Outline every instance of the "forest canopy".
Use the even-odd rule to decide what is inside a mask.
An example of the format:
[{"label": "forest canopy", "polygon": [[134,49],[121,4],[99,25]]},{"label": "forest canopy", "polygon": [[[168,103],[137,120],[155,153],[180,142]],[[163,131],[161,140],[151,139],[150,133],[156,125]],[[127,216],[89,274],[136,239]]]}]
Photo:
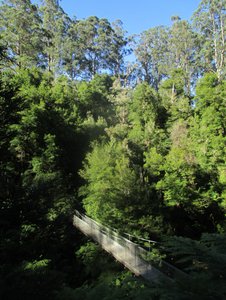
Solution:
[{"label": "forest canopy", "polygon": [[[0,232],[0,298],[4,300],[19,299],[135,299],[224,299],[226,295],[225,281],[226,275],[226,163],[226,139],[225,16],[226,0],[202,0],[190,20],[183,20],[178,16],[172,17],[171,26],[159,26],[151,28],[135,36],[128,36],[120,19],[114,22],[93,16],[81,20],[69,17],[56,0],[44,0],[39,5],[29,0],[3,0],[0,5]],[[160,285],[149,286],[121,268],[95,244],[89,241],[72,226],[72,216],[75,208],[104,225],[115,227],[120,232],[158,241],[160,247],[153,250],[156,255],[174,263],[177,267],[191,275],[188,284],[175,285],[169,289]]]}]

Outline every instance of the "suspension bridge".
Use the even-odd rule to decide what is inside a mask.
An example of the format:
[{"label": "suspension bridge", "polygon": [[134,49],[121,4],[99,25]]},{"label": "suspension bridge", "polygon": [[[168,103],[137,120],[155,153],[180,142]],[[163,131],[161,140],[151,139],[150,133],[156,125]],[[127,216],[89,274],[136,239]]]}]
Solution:
[{"label": "suspension bridge", "polygon": [[[138,276],[140,276],[150,282],[158,282],[163,280],[168,281],[173,281],[181,279],[186,279],[188,275],[167,262],[163,261],[157,266],[152,264],[148,261],[148,257],[150,256],[150,252],[123,236],[118,234],[116,230],[111,229],[97,222],[85,215],[77,211],[76,210],[73,219],[73,225],[77,228],[84,234],[89,237],[90,237],[99,244],[100,244],[102,248],[111,254],[115,259],[121,263],[133,273]],[[148,241],[151,243],[154,241]]]}]

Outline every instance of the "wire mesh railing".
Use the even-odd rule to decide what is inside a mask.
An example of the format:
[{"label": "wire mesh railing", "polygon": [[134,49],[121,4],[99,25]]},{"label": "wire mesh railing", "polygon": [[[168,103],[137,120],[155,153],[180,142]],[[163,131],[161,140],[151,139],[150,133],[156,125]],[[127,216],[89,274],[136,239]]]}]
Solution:
[{"label": "wire mesh railing", "polygon": [[[107,251],[112,253],[117,259],[123,263],[132,271],[137,274],[141,275],[147,279],[154,280],[158,277],[163,277],[162,274],[167,277],[173,279],[185,279],[189,276],[182,271],[170,264],[162,260],[158,262],[152,260],[150,252],[141,247],[140,245],[130,240],[134,236],[137,240],[137,237],[127,233],[119,234],[116,229],[105,226],[76,210],[73,220],[74,226],[78,227],[82,232],[91,237],[99,243]],[[151,245],[157,243],[154,241],[142,238],[139,238],[139,240],[147,242]],[[149,246],[149,251],[151,248]]]},{"label": "wire mesh railing", "polygon": [[[105,232],[108,234],[113,235],[117,237],[119,236],[124,239],[130,242],[140,246],[144,246],[143,243],[145,242],[150,245],[154,244],[158,244],[158,242],[153,240],[142,238],[126,232],[120,232],[116,229],[112,227],[103,225],[104,224],[99,223],[93,219],[84,214],[83,214],[76,210],[75,213],[77,216],[85,220],[90,224],[95,223],[101,231]],[[133,242],[133,240],[137,241],[137,243]],[[149,246],[148,248],[150,248]]]}]

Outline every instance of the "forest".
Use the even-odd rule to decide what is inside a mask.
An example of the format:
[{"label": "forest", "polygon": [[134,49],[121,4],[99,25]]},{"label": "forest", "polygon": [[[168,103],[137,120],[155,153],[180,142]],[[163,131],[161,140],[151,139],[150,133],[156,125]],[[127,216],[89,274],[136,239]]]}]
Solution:
[{"label": "forest", "polygon": [[[226,0],[201,0],[190,21],[183,20],[178,16],[172,16],[170,26],[158,26],[129,37],[120,19],[112,23],[106,19],[93,16],[83,19],[71,18],[62,8],[58,0],[44,0],[38,3],[30,0],[3,0],[0,4],[0,277],[0,299],[5,300],[82,300],[117,300],[122,299],[139,300],[222,300],[226,298],[226,113],[225,18]],[[154,240],[158,242],[151,250],[150,256],[161,264],[162,258],[190,275],[188,280],[170,284],[151,284],[132,274],[90,239],[86,237],[72,225],[72,217],[76,209],[102,224],[138,237]]]}]

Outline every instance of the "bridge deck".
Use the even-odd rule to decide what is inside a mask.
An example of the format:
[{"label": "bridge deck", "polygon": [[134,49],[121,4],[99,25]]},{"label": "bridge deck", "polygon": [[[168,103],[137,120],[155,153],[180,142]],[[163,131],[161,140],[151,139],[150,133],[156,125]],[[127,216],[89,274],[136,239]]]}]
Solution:
[{"label": "bridge deck", "polygon": [[116,259],[127,267],[130,271],[139,276],[141,276],[151,282],[156,282],[162,279],[171,280],[165,275],[140,257],[138,252],[139,252],[137,245],[135,246],[131,241],[126,241],[127,245],[122,245],[121,242],[122,241],[120,235],[118,238],[115,236],[109,236],[105,233],[103,233],[95,222],[90,222],[90,219],[86,219],[87,217],[81,219],[77,216],[74,216],[73,224],[81,231],[86,235],[92,238],[101,245],[103,249],[112,254]]},{"label": "bridge deck", "polygon": [[101,245],[101,247],[112,255],[120,262],[126,266],[129,270],[138,276],[141,276],[147,280],[151,282],[156,282],[162,280],[172,281],[172,278],[179,277],[177,276],[183,277],[187,276],[186,274],[165,262],[163,262],[164,269],[164,273],[151,265],[149,262],[148,262],[141,258],[149,253],[148,252],[134,243],[105,227],[86,216],[76,212],[73,218],[73,225],[86,235],[90,237],[94,240]]}]

